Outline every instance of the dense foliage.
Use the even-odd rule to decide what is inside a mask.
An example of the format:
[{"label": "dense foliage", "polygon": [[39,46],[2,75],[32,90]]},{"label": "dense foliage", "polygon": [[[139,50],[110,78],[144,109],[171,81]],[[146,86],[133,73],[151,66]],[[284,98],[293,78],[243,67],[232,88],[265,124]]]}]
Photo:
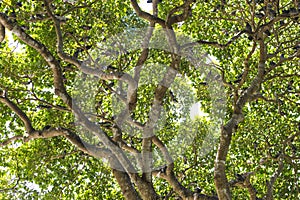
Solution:
[{"label": "dense foliage", "polygon": [[300,199],[300,152],[300,70],[299,65],[300,49],[299,30],[300,2],[284,0],[216,1],[173,0],[169,1],[152,0],[147,4],[152,6],[151,12],[143,11],[140,6],[146,2],[110,0],[32,0],[28,1],[2,0],[0,7],[0,199],[205,199],[267,199]]}]

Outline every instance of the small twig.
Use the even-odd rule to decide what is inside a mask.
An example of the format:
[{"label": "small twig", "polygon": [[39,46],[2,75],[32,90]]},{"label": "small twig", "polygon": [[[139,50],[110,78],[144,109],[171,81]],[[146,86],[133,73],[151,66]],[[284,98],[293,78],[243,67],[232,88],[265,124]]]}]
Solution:
[{"label": "small twig", "polygon": [[189,48],[195,46],[199,44],[207,45],[223,49],[224,48],[228,46],[234,42],[236,40],[242,36],[242,34],[246,33],[246,31],[242,30],[244,31],[241,31],[236,35],[231,38],[227,43],[223,44],[221,44],[217,42],[211,41],[199,40],[195,42],[185,44],[180,47],[182,48]]}]

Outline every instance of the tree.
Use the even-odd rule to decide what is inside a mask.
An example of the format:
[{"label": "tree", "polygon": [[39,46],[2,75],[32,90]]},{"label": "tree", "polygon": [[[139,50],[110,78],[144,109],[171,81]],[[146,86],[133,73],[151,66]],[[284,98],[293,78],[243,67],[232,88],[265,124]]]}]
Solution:
[{"label": "tree", "polygon": [[[296,1],[276,1],[270,0],[197,2],[192,0],[152,1],[152,13],[143,11],[136,0],[126,1],[59,0],[29,1],[4,0],[0,5],[0,34],[1,48],[0,82],[1,177],[1,199],[123,199],[264,199],[299,199],[299,160],[300,110],[299,57],[300,53],[299,28],[300,3]],[[197,117],[190,117],[190,109],[193,104],[200,106],[203,113]]]}]

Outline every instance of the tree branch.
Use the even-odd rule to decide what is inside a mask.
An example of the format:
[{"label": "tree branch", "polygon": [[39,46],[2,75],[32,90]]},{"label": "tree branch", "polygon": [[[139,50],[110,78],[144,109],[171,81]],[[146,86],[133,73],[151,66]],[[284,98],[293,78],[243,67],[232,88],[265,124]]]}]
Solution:
[{"label": "tree branch", "polygon": [[48,14],[52,19],[54,23],[57,39],[57,52],[60,58],[67,62],[72,64],[79,68],[81,64],[77,59],[66,54],[63,50],[63,38],[60,26],[60,20],[57,16],[52,13],[50,6],[47,0],[44,0],[45,5],[46,9],[46,10]]},{"label": "tree branch", "polygon": [[177,72],[175,69],[177,64],[178,64],[178,60],[177,59],[172,61],[171,65],[168,69],[163,79],[156,88],[155,90],[155,94],[150,113],[149,114],[149,118],[144,128],[143,135],[142,148],[143,164],[143,177],[149,182],[151,182],[151,163],[152,163],[151,159],[152,143],[153,129],[155,125],[159,118],[161,111],[161,104],[163,100],[163,98],[166,92],[173,82],[176,76]]},{"label": "tree branch", "polygon": [[278,178],[282,171],[284,166],[283,164],[283,160],[284,159],[280,158],[279,165],[277,170],[272,176],[269,181],[266,182],[267,192],[265,198],[267,200],[271,200],[275,199],[273,197],[273,187],[277,178]]},{"label": "tree branch", "polygon": [[5,28],[0,22],[0,44],[5,38]]},{"label": "tree branch", "polygon": [[0,188],[0,192],[2,192],[10,190],[14,190],[18,185],[20,181],[20,179],[18,176],[16,183],[12,186],[8,188],[2,188],[4,189]]},{"label": "tree branch", "polygon": [[241,31],[236,35],[231,38],[227,43],[223,44],[221,44],[217,42],[207,41],[203,40],[199,40],[195,42],[188,43],[181,46],[182,49],[187,48],[188,48],[198,45],[198,44],[207,45],[223,49],[224,48],[225,48],[231,44],[236,40],[242,36],[242,34],[246,33],[246,31],[244,30],[242,31]]},{"label": "tree branch", "polygon": [[250,182],[250,177],[255,173],[253,172],[245,172],[247,173],[239,174],[238,174],[236,179],[235,180],[231,180],[229,183],[231,187],[236,187],[246,188],[248,191],[250,195],[250,200],[255,200],[257,199],[256,195],[256,191],[255,189]]},{"label": "tree branch", "polygon": [[[260,50],[260,60],[258,66],[258,71],[256,77],[252,81],[250,85],[242,94],[239,98],[234,106],[233,114],[230,120],[222,127],[221,132],[220,141],[215,162],[215,166],[214,179],[219,199],[230,200],[231,198],[231,194],[225,170],[226,166],[226,159],[231,141],[232,134],[237,125],[243,120],[243,116],[242,109],[245,104],[251,99],[252,94],[256,92],[260,87],[261,83],[262,83],[265,71],[265,63],[267,58],[266,54],[266,47],[263,40],[259,40]],[[258,32],[260,38],[263,38],[263,32]]]},{"label": "tree branch", "polygon": [[31,122],[27,115],[14,103],[7,98],[7,95],[5,91],[3,91],[3,95],[1,96],[0,97],[0,102],[4,103],[7,106],[14,112],[15,112],[22,121],[24,124],[26,130],[29,135],[35,131],[33,127],[32,126]]},{"label": "tree branch", "polygon": [[[179,6],[174,8],[168,13],[166,23],[168,27],[171,27],[173,24],[184,21],[192,14],[191,5],[196,0],[187,0],[186,2],[185,0],[183,4]],[[182,10],[183,10],[183,13],[178,15],[172,15],[175,13],[181,10]]]},{"label": "tree branch", "polygon": [[148,21],[153,23],[157,23],[161,25],[164,29],[166,27],[165,22],[165,21],[146,12],[142,11],[136,0],[131,0],[131,4],[138,16],[142,18],[147,20]]},{"label": "tree branch", "polygon": [[112,172],[118,183],[121,188],[122,192],[123,196],[124,194],[125,199],[130,200],[142,200],[141,198],[136,191],[133,184],[131,182],[130,178],[126,172],[117,170],[116,169],[112,169]]}]

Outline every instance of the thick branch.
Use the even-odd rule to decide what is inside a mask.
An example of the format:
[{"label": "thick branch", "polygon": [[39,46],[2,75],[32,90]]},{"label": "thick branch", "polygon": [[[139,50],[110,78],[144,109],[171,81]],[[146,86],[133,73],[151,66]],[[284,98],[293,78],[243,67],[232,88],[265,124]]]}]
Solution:
[{"label": "thick branch", "polygon": [[173,170],[168,173],[167,172],[166,178],[165,178],[172,187],[174,190],[175,191],[184,199],[188,199],[188,197],[192,197],[193,195],[193,193],[184,187],[177,179],[173,171]]},{"label": "thick branch", "polygon": [[113,174],[116,179],[118,183],[121,188],[123,196],[128,200],[141,200],[140,196],[139,196],[134,187],[132,183],[131,182],[130,178],[126,172],[113,169],[112,170]]}]

